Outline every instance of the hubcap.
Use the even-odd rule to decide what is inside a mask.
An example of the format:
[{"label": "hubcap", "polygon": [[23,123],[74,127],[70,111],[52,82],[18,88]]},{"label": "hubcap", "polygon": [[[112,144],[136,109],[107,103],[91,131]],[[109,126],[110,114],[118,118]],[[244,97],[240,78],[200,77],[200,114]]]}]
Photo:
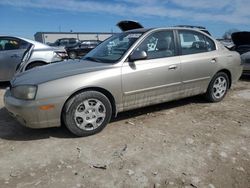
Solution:
[{"label": "hubcap", "polygon": [[77,106],[74,116],[74,119],[77,126],[82,129],[87,131],[96,129],[97,128],[102,124],[106,116],[106,111],[105,107],[103,103],[97,99],[87,99]]},{"label": "hubcap", "polygon": [[226,92],[227,88],[227,81],[225,77],[219,76],[221,77],[216,78],[216,79],[213,86],[213,94],[215,98],[219,99],[223,97]]}]

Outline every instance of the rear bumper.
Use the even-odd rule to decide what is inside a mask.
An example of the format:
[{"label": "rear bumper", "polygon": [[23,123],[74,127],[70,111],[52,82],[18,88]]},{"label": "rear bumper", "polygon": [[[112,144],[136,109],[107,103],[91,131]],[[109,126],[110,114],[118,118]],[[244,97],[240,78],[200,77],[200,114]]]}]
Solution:
[{"label": "rear bumper", "polygon": [[[53,99],[49,99],[38,101],[40,100],[34,100],[30,101],[17,99],[11,96],[9,89],[7,89],[4,98],[4,103],[6,108],[12,116],[18,120],[21,124],[27,127],[34,128],[42,128],[55,127],[59,127],[61,124],[61,113],[64,102],[64,98]],[[54,108],[53,109],[45,110],[41,110],[40,107],[49,104],[53,104]]]}]

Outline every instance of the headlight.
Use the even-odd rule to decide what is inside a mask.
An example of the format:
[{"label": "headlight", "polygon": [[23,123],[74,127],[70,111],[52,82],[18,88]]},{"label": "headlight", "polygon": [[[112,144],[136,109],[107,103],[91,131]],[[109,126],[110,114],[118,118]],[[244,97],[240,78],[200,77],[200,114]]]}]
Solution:
[{"label": "headlight", "polygon": [[31,85],[19,85],[21,86],[12,87],[11,89],[11,93],[14,97],[19,99],[30,100],[35,99],[36,94],[37,90],[37,86]]}]

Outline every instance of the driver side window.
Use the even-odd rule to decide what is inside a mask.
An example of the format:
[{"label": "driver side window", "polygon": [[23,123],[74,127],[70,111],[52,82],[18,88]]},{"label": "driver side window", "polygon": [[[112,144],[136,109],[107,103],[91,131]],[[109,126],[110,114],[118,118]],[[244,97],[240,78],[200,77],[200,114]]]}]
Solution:
[{"label": "driver side window", "polygon": [[137,51],[141,50],[146,52],[148,57],[146,58],[149,59],[162,58],[167,57],[171,57],[176,55],[176,54],[173,31],[158,31],[148,36],[136,49]]}]

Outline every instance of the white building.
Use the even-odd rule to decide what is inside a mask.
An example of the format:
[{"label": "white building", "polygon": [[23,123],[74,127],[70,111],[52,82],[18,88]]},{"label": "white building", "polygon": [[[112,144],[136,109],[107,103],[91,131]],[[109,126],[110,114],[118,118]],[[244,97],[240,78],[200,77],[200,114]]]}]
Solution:
[{"label": "white building", "polygon": [[80,40],[98,40],[102,41],[113,35],[113,33],[103,32],[37,32],[34,36],[35,40],[39,42],[45,43],[52,43],[61,38],[76,38]]}]

